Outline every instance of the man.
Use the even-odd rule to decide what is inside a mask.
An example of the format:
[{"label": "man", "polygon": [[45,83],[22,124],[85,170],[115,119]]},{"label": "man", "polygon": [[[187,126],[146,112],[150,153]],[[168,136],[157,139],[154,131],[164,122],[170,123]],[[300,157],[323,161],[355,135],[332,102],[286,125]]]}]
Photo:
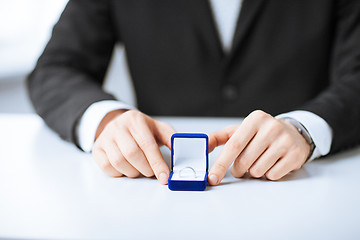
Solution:
[{"label": "man", "polygon": [[[241,124],[224,129],[210,135],[210,150],[225,143],[224,149],[209,172],[209,184],[218,185],[233,162],[232,175],[241,178],[247,171],[254,177],[266,176],[270,180],[276,180],[301,167],[305,162],[359,143],[360,136],[360,2],[355,0],[279,0],[275,1],[257,0],[234,0],[228,1],[214,0],[174,1],[158,0],[110,0],[106,1],[72,0],[68,4],[54,30],[50,41],[28,81],[29,91],[36,110],[50,127],[60,134],[62,138],[75,143],[85,151],[92,151],[96,163],[109,175],[135,177],[141,174],[147,177],[155,175],[162,184],[166,184],[169,170],[161,156],[158,145],[164,144],[169,147],[170,136],[175,132],[168,124],[155,120],[147,115],[224,116],[247,116]],[[101,86],[115,42],[124,43],[131,75],[137,95],[138,111],[101,90]]]}]

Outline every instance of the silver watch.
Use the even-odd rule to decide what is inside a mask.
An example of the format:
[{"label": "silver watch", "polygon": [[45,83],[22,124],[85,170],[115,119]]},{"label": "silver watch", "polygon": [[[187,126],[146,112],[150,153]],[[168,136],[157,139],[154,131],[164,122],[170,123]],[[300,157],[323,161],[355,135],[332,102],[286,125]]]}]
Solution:
[{"label": "silver watch", "polygon": [[281,118],[281,119],[290,123],[294,126],[295,126],[298,132],[303,136],[305,140],[310,146],[310,151],[308,156],[306,160],[307,161],[309,160],[312,155],[315,148],[315,145],[311,136],[305,127],[298,121],[290,117],[283,117],[285,118]]}]

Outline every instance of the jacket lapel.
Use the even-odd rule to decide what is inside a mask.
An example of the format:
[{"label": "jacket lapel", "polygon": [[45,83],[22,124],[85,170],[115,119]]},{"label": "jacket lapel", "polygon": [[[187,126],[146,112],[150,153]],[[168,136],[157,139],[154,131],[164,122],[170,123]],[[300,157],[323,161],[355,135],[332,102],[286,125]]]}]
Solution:
[{"label": "jacket lapel", "polygon": [[230,61],[231,60],[238,49],[239,48],[251,29],[254,25],[256,19],[260,13],[265,0],[243,0],[242,7],[240,14],[238,18],[236,27],[232,44],[232,47],[228,57]]},{"label": "jacket lapel", "polygon": [[194,34],[196,34],[197,40],[202,48],[212,57],[220,58],[224,58],[224,53],[216,27],[215,20],[212,14],[211,6],[210,5],[209,0],[192,0],[190,1],[186,1],[189,9],[193,24],[194,30]]},{"label": "jacket lapel", "polygon": [[186,1],[193,23],[195,33],[199,42],[199,43],[210,56],[225,60],[225,62],[229,63],[233,57],[251,29],[254,25],[256,18],[260,13],[265,0],[243,0],[242,7],[238,18],[233,40],[232,47],[229,53],[225,55],[221,42],[219,34],[216,28],[215,18],[213,16],[209,0],[192,0],[190,1]]}]

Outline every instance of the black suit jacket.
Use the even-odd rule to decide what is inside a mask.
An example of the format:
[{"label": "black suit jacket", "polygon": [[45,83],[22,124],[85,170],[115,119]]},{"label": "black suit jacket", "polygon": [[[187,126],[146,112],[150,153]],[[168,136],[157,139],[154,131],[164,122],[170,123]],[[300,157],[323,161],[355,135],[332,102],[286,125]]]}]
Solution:
[{"label": "black suit jacket", "polygon": [[75,142],[74,129],[78,120],[89,105],[97,101],[115,98],[102,90],[102,84],[115,43],[120,42],[124,44],[130,71],[137,96],[138,109],[150,115],[221,116],[245,116],[255,109],[261,109],[274,115],[297,109],[311,111],[325,119],[334,130],[332,152],[359,142],[360,137],[360,0],[244,0],[234,38],[233,46],[229,54],[224,54],[215,26],[208,0],[71,0],[55,26],[50,40],[35,69],[28,79],[29,92],[37,112],[44,118],[46,123],[65,139]]}]

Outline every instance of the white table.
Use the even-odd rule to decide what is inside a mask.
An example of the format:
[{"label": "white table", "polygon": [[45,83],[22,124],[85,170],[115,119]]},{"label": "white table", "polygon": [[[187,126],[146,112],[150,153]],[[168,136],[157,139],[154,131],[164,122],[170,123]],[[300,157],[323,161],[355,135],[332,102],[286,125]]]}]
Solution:
[{"label": "white table", "polygon": [[[95,164],[90,155],[81,152],[72,145],[61,140],[45,126],[41,119],[34,115],[0,115],[0,238],[95,239],[278,239],[360,239],[360,152],[359,148],[311,163],[280,181],[273,182],[259,179],[237,179],[228,174],[220,186],[207,188],[205,192],[173,192],[153,179],[140,178],[136,179],[106,177]],[[160,118],[170,123],[179,131],[193,131],[210,132],[240,121],[240,119]],[[217,158],[220,148],[210,155],[211,163]],[[170,151],[163,149],[164,158],[169,159]]]}]

